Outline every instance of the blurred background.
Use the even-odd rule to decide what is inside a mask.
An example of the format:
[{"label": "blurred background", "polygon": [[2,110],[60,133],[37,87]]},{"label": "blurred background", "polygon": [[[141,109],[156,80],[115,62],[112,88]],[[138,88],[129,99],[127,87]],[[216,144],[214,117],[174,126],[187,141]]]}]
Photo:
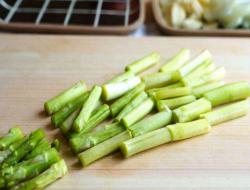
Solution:
[{"label": "blurred background", "polygon": [[0,32],[43,33],[66,34],[87,34],[136,36],[137,37],[142,36],[163,35],[206,36],[250,36],[250,0],[0,0]]}]

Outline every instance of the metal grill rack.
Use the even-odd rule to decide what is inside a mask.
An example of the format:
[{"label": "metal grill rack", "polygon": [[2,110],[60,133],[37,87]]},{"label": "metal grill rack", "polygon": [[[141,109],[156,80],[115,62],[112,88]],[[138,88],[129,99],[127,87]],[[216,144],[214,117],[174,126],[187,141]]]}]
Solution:
[{"label": "metal grill rack", "polygon": [[13,29],[21,28],[26,29],[33,29],[38,32],[41,29],[57,32],[57,30],[61,32],[65,31],[65,33],[84,32],[84,30],[91,32],[92,31],[108,31],[111,33],[116,31],[119,33],[118,29],[122,29],[124,33],[136,27],[130,27],[139,23],[136,22],[142,22],[142,14],[143,8],[141,0],[0,0],[0,25],[4,26],[2,29],[6,28]]}]

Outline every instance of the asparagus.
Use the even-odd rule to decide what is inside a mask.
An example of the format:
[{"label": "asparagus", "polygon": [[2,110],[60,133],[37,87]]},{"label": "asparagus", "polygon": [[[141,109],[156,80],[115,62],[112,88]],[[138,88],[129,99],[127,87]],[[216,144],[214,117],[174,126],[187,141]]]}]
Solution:
[{"label": "asparagus", "polygon": [[199,118],[200,114],[206,113],[207,112],[211,110],[211,106],[212,107],[210,102],[204,98],[199,99],[189,104],[182,106],[178,108],[173,111],[175,121],[183,123],[184,122],[188,122],[196,119]]},{"label": "asparagus", "polygon": [[243,81],[244,82],[236,82],[224,85],[220,87],[208,92],[204,94],[204,97],[211,102],[213,107],[224,104],[229,103],[235,101],[244,99],[250,96],[250,89],[248,83]]},{"label": "asparagus", "polygon": [[165,109],[167,110],[155,114],[144,119],[140,121],[128,128],[133,136],[134,137],[144,134],[149,132],[163,127],[172,122],[172,111],[168,109]]},{"label": "asparagus", "polygon": [[151,132],[138,136],[129,140],[125,141],[121,143],[120,148],[122,152],[125,157],[126,158],[148,149],[167,143],[171,141],[171,137],[169,131],[165,128],[160,128],[162,129],[155,130]]},{"label": "asparagus", "polygon": [[125,68],[126,71],[130,71],[134,73],[135,74],[141,73],[142,72],[150,68],[159,62],[160,58],[160,54],[158,52],[154,52],[150,54],[136,61],[135,61],[129,65]]},{"label": "asparagus", "polygon": [[171,135],[172,141],[176,141],[185,139],[189,138],[203,134],[207,133],[210,131],[211,127],[209,123],[206,119],[202,119],[191,122],[185,123],[179,123],[167,126],[168,129]]},{"label": "asparagus", "polygon": [[195,96],[191,95],[187,95],[189,96],[185,96],[169,99],[161,100],[157,100],[157,107],[159,111],[163,111],[167,106],[170,109],[174,109],[187,104],[194,102],[196,100]]},{"label": "asparagus", "polygon": [[207,50],[206,50],[202,52],[196,57],[190,61],[188,62],[179,69],[178,68],[177,75],[180,77],[178,78],[182,78],[191,72],[196,68],[201,65],[205,61],[212,58],[211,53]]},{"label": "asparagus", "polygon": [[29,190],[40,189],[44,189],[44,188],[58,179],[63,177],[67,172],[68,171],[67,166],[64,160],[61,160],[57,162],[50,166],[50,168],[49,168],[39,175],[30,180],[24,182],[17,185],[12,188],[12,190]]},{"label": "asparagus", "polygon": [[115,123],[115,128],[113,124],[113,126],[101,131],[92,132],[84,134],[82,134],[70,139],[70,143],[71,147],[75,153],[79,153],[100,143],[104,141],[117,135],[125,130],[125,129],[119,122]]},{"label": "asparagus", "polygon": [[58,111],[62,108],[70,101],[84,94],[87,90],[87,89],[86,85],[84,81],[80,81],[71,87],[65,90],[61,93],[53,98],[45,102],[44,106],[46,111],[50,115]]},{"label": "asparagus", "polygon": [[187,86],[193,87],[198,86],[212,82],[214,82],[222,80],[225,76],[226,71],[225,71],[224,67],[219,67],[217,68],[212,72],[206,75],[202,76],[198,78],[192,79],[188,79],[182,82],[186,85]]},{"label": "asparagus", "polygon": [[142,92],[145,88],[145,84],[141,83],[139,84],[132,89],[123,96],[121,97],[117,100],[110,106],[110,110],[113,117],[119,113],[135,96],[137,96],[138,93]]},{"label": "asparagus", "polygon": [[48,168],[54,163],[58,162],[60,160],[60,156],[56,150],[52,148],[37,156],[32,159],[25,161],[21,162],[16,165],[5,168],[1,171],[0,184],[0,188],[13,186],[20,182],[31,178],[36,176]]},{"label": "asparagus", "polygon": [[215,110],[201,115],[200,117],[203,118],[207,119],[211,125],[215,125],[231,120],[238,118],[247,114],[249,110],[249,102],[246,100],[244,100],[239,102],[233,103],[229,105],[224,106]]},{"label": "asparagus", "polygon": [[152,98],[148,98],[139,105],[132,110],[132,111],[122,118],[122,123],[127,127],[131,126],[132,125],[141,119],[149,113],[151,112],[154,106],[154,100],[153,102]]},{"label": "asparagus", "polygon": [[214,82],[198,86],[197,86],[193,88],[192,89],[192,93],[196,98],[200,98],[203,97],[204,94],[210,91],[222,86],[223,84],[224,86],[224,82],[222,81],[216,81],[218,82]]},{"label": "asparagus", "polygon": [[24,160],[28,160],[33,158],[41,154],[45,151],[49,150],[51,147],[51,146],[48,141],[47,141],[43,139],[42,139],[32,151],[24,157]]},{"label": "asparagus", "polygon": [[61,110],[52,115],[51,120],[53,124],[57,127],[73,112],[82,106],[82,104],[86,101],[87,97],[88,99],[89,93],[87,92],[85,93],[79,97],[76,97],[78,98],[72,100],[65,105]]},{"label": "asparagus", "polygon": [[73,126],[73,127],[76,132],[80,132],[83,129],[91,115],[92,111],[94,110],[95,106],[100,98],[102,92],[102,88],[98,86],[94,86],[91,91],[89,96],[86,101],[85,101],[81,110],[78,116],[75,120]]},{"label": "asparagus", "polygon": [[141,83],[141,81],[140,77],[134,77],[127,80],[120,82],[119,82],[108,84],[103,85],[102,90],[103,88],[103,96],[104,100],[109,101],[117,98],[123,95],[132,89],[140,83]]},{"label": "asparagus", "polygon": [[132,138],[130,133],[127,131],[125,131],[121,133],[99,144],[79,154],[78,156],[83,166],[85,167],[95,161],[117,150],[122,142],[131,138]]},{"label": "asparagus", "polygon": [[166,62],[160,69],[160,72],[172,73],[176,71],[186,63],[190,58],[190,49],[182,48],[184,49],[182,49],[174,56],[168,60]]},{"label": "asparagus", "polygon": [[143,90],[142,92],[141,92],[138,94],[122,109],[115,119],[117,121],[121,121],[121,119],[127,115],[129,113],[135,108],[139,105],[144,101],[146,100],[148,96],[147,95]]},{"label": "asparagus", "polygon": [[111,83],[121,82],[131,78],[135,77],[134,73],[130,71],[126,71],[128,72],[125,72],[116,76],[107,82],[108,84]]},{"label": "asparagus", "polygon": [[163,89],[170,88],[171,89],[180,87],[184,87],[183,83],[181,82],[176,82],[178,83],[173,83],[175,84],[168,85],[164,87],[158,88],[154,88],[147,90],[147,92],[151,97],[153,94],[153,93]]},{"label": "asparagus", "polygon": [[16,150],[14,150],[8,158],[6,158],[2,164],[2,168],[12,165],[16,164],[17,163],[32,150],[33,150],[40,141],[41,140],[45,137],[45,134],[43,130],[41,129],[37,129],[37,130],[31,133],[26,141],[21,144]]},{"label": "asparagus", "polygon": [[16,128],[11,128],[6,135],[0,138],[0,150],[5,150],[8,146],[17,141],[23,138],[23,133],[19,127],[14,127]]},{"label": "asparagus", "polygon": [[182,82],[178,82],[167,86],[169,88],[175,88],[180,87],[184,87],[184,86]]},{"label": "asparagus", "polygon": [[157,99],[162,100],[160,99],[165,99],[177,97],[189,95],[191,93],[191,89],[189,87],[185,87],[171,88],[166,87],[164,88],[163,88],[157,91],[152,93],[153,96]]}]

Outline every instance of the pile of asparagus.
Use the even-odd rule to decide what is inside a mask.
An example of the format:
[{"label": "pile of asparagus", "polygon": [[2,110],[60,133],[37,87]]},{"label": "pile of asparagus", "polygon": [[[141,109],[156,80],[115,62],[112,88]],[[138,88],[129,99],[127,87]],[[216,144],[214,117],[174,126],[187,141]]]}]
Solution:
[{"label": "pile of asparagus", "polygon": [[[185,139],[208,133],[214,125],[243,116],[248,112],[249,104],[246,98],[250,96],[250,88],[247,82],[237,82],[226,84],[222,81],[225,76],[225,69],[222,67],[216,67],[209,51],[205,50],[195,57],[191,58],[189,49],[181,49],[176,55],[166,61],[157,73],[138,76],[144,71],[158,64],[161,58],[158,52],[154,52],[136,61],[126,67],[124,73],[118,75],[101,86],[94,85],[89,91],[83,80],[76,84],[45,103],[45,109],[51,117],[52,122],[68,139],[72,149],[78,156],[83,166],[86,166],[99,159],[119,149],[120,149],[126,158],[143,151],[162,144]],[[108,118],[112,118],[112,122],[105,125],[99,125]]]},{"label": "pile of asparagus", "polygon": [[33,131],[30,135],[25,135],[19,127],[15,127],[10,129],[8,133],[4,136],[0,138],[0,189],[27,190],[42,189],[53,182],[62,177],[67,173],[67,167],[64,161],[60,156],[57,150],[58,146],[57,139],[51,144],[45,139],[45,135],[44,130],[40,129]]}]

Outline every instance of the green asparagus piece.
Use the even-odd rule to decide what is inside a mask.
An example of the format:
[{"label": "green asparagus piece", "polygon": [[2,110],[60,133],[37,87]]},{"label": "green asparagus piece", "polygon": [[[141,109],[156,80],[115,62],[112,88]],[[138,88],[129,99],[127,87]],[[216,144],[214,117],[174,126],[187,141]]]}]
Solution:
[{"label": "green asparagus piece", "polygon": [[208,92],[204,94],[204,97],[211,102],[213,107],[224,104],[229,103],[235,101],[244,99],[250,96],[250,88],[248,83],[243,81],[244,82],[236,82],[224,85],[220,87]]},{"label": "green asparagus piece", "polygon": [[13,186],[20,182],[31,178],[36,176],[47,169],[48,168],[53,164],[59,161],[60,157],[58,153],[55,149],[50,149],[44,152],[44,153],[37,156],[32,159],[25,161],[21,162],[16,165],[5,168],[1,171],[0,184],[0,188]]},{"label": "green asparagus piece", "polygon": [[54,140],[51,145],[51,147],[57,149],[55,150],[60,151],[61,146],[61,142],[57,139],[54,139]]},{"label": "green asparagus piece", "polygon": [[71,87],[63,91],[63,92],[51,99],[46,102],[45,103],[44,105],[45,109],[49,115],[50,115],[58,111],[64,107],[68,102],[84,94],[87,90],[87,89],[86,85],[84,81],[80,81]]},{"label": "green asparagus piece", "polygon": [[129,113],[135,108],[139,105],[148,98],[147,94],[143,91],[138,94],[127,104],[126,105],[120,112],[115,119],[117,121],[121,121],[121,119],[127,115]]},{"label": "green asparagus piece", "polygon": [[168,109],[165,109],[167,110],[155,114],[151,116],[147,117],[133,125],[129,127],[128,128],[133,136],[134,137],[141,135],[142,135],[149,132],[163,127],[172,122],[172,111]]},{"label": "green asparagus piece", "polygon": [[141,83],[139,84],[131,90],[117,100],[110,106],[110,110],[113,117],[117,115],[136,95],[137,97],[137,94],[141,92],[145,89],[145,84],[143,83]]},{"label": "green asparagus piece", "polygon": [[151,112],[154,106],[154,100],[153,102],[152,98],[147,98],[146,100],[142,102],[142,103],[132,110],[132,111],[122,118],[122,123],[127,127],[131,126],[132,125],[144,117]]},{"label": "green asparagus piece", "polygon": [[199,55],[193,59],[189,61],[179,69],[178,70],[176,74],[180,77],[178,78],[182,78],[191,72],[196,68],[201,65],[205,61],[212,58],[212,57],[211,53],[207,50],[206,50],[202,52]]},{"label": "green asparagus piece", "polygon": [[182,82],[178,82],[167,86],[165,87],[172,88],[184,87],[184,84]]},{"label": "green asparagus piece", "polygon": [[225,76],[226,71],[225,70],[223,67],[219,67],[217,68],[212,72],[206,75],[200,76],[202,77],[186,80],[182,82],[187,86],[192,87],[198,86],[209,83],[218,81],[222,80]]},{"label": "green asparagus piece", "polygon": [[58,179],[63,177],[68,171],[67,166],[64,160],[61,160],[57,162],[50,166],[50,168],[49,168],[39,175],[30,180],[24,182],[19,184],[12,188],[12,190],[28,190],[43,189],[47,186],[52,183]]},{"label": "green asparagus piece", "polygon": [[85,101],[81,110],[81,111],[78,116],[75,120],[73,126],[73,127],[76,132],[80,132],[84,127],[88,121],[90,117],[93,110],[94,110],[95,106],[100,98],[102,92],[102,88],[98,86],[94,86],[91,91],[89,96],[86,101]]},{"label": "green asparagus piece", "polygon": [[136,61],[135,61],[129,65],[125,68],[126,71],[130,71],[134,73],[135,74],[141,73],[142,72],[150,68],[159,62],[160,58],[160,54],[158,52],[154,52],[150,54]]},{"label": "green asparagus piece", "polygon": [[28,137],[23,137],[23,138],[16,141],[10,145],[9,144],[8,148],[2,151],[0,151],[0,164],[9,156],[10,156],[12,152],[18,148],[22,143],[26,141]]},{"label": "green asparagus piece", "polygon": [[191,93],[191,89],[189,87],[185,87],[171,88],[166,87],[164,88],[163,88],[157,91],[152,93],[152,94],[155,98],[159,100],[164,99],[173,98],[183,96],[189,95]]},{"label": "green asparagus piece", "polygon": [[4,160],[4,161],[1,166],[3,168],[13,165],[19,162],[27,154],[34,149],[39,142],[45,137],[45,134],[43,130],[41,129],[37,129],[29,135],[28,139],[20,146],[15,150],[14,150],[8,158]]},{"label": "green asparagus piece", "polygon": [[52,115],[51,120],[53,124],[57,127],[73,112],[77,109],[81,107],[88,97],[89,95],[89,93],[87,92],[85,93],[79,97],[76,97],[78,98],[72,100],[65,105],[61,110]]},{"label": "green asparagus piece", "polygon": [[198,120],[186,123],[179,123],[167,126],[168,129],[171,135],[171,137],[172,141],[176,141],[185,139],[189,138],[203,134],[207,133],[210,131],[211,127],[209,123],[206,119],[202,119]]},{"label": "green asparagus piece", "polygon": [[151,132],[138,136],[129,140],[125,141],[121,143],[120,148],[125,158],[127,158],[138,153],[157,146],[167,143],[171,141],[171,137],[169,131],[165,128],[160,128],[162,129],[155,130]]},{"label": "green asparagus piece", "polygon": [[85,167],[95,161],[103,157],[108,155],[113,152],[117,150],[122,142],[132,138],[130,132],[126,131],[123,132],[99,144],[79,154],[78,156],[83,166]]},{"label": "green asparagus piece", "polygon": [[81,107],[80,107],[72,113],[70,115],[65,121],[63,121],[59,127],[61,132],[66,136],[68,136],[70,131],[72,130],[72,127],[75,120],[79,114],[81,110]]},{"label": "green asparagus piece", "polygon": [[135,77],[134,73],[130,71],[126,71],[128,72],[125,72],[116,76],[107,82],[108,83],[112,83],[121,82],[131,78]]},{"label": "green asparagus piece", "polygon": [[127,80],[120,82],[119,82],[108,84],[103,85],[102,90],[103,88],[103,98],[105,101],[109,101],[120,97],[138,85],[141,81],[140,77],[134,77]]},{"label": "green asparagus piece", "polygon": [[224,82],[222,81],[216,81],[218,82],[214,82],[198,86],[197,86],[192,89],[192,93],[196,98],[200,98],[203,97],[204,94],[210,91],[222,86],[223,84],[224,86]]},{"label": "green asparagus piece", "polygon": [[174,118],[176,122],[180,122],[182,123],[184,122],[188,122],[196,119],[199,118],[200,114],[202,114],[210,111],[212,106],[211,107],[211,103],[204,98],[199,99],[189,104],[182,106],[178,108],[173,111],[174,115]]},{"label": "green asparagus piece", "polygon": [[244,100],[239,102],[233,103],[229,105],[224,106],[215,110],[201,115],[200,117],[203,118],[207,119],[212,126],[215,125],[231,120],[241,117],[247,114],[249,110],[249,102],[246,100]]},{"label": "green asparagus piece", "polygon": [[190,49],[182,48],[184,49],[182,49],[174,56],[168,60],[166,62],[160,69],[160,72],[172,73],[176,71],[186,63],[190,58]]},{"label": "green asparagus piece", "polygon": [[14,127],[16,128],[11,128],[6,135],[0,138],[0,150],[5,150],[8,146],[17,141],[23,138],[23,135],[24,137],[22,130],[18,127]]},{"label": "green asparagus piece", "polygon": [[161,100],[157,100],[157,107],[159,111],[163,111],[167,106],[170,109],[174,109],[179,107],[190,103],[195,101],[196,100],[195,96],[191,95],[187,95],[189,96],[185,96],[169,99]]},{"label": "green asparagus piece", "polygon": [[152,73],[154,74],[149,74],[142,77],[142,79],[146,86],[146,89],[150,89],[154,88],[163,87],[167,85],[171,84],[177,81],[177,79],[175,79],[173,75],[168,73]]},{"label": "green asparagus piece", "polygon": [[183,83],[181,82],[176,82],[178,83],[173,83],[175,84],[168,85],[164,87],[158,88],[154,88],[147,90],[147,93],[151,96],[153,96],[153,93],[163,89],[170,88],[171,89],[180,87],[184,87]]},{"label": "green asparagus piece", "polygon": [[116,127],[111,127],[107,129],[101,131],[93,132],[88,133],[79,135],[71,139],[70,138],[70,143],[71,147],[75,153],[79,153],[98,144],[103,142],[104,141],[117,135],[125,130],[124,125],[123,127],[119,122],[115,123]]},{"label": "green asparagus piece", "polygon": [[50,143],[47,141],[43,139],[42,139],[32,151],[24,157],[24,160],[28,160],[33,158],[41,154],[45,151],[49,150],[51,147]]}]

